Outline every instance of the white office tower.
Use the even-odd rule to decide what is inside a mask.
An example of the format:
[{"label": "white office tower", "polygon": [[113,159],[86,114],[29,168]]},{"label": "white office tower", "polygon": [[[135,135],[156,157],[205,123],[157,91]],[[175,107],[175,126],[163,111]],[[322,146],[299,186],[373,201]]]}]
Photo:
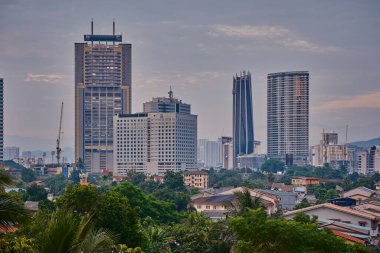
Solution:
[{"label": "white office tower", "polygon": [[[125,176],[129,170],[140,172],[150,175],[162,175],[168,170],[178,171],[193,170],[197,168],[197,116],[190,113],[190,111],[175,110],[181,106],[176,106],[168,112],[167,107],[164,112],[158,109],[154,112],[149,112],[121,115],[114,115],[114,153],[114,176]],[[180,100],[173,98],[172,92],[169,92],[169,102],[175,104],[182,104]]]}]

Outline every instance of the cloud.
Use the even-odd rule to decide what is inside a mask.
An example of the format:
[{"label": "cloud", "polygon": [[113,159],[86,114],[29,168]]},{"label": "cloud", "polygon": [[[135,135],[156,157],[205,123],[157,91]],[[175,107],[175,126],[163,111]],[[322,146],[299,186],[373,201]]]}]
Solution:
[{"label": "cloud", "polygon": [[210,34],[215,36],[222,35],[229,37],[240,38],[271,38],[280,37],[289,34],[289,30],[281,27],[273,26],[248,26],[250,25],[235,26],[221,25],[220,24],[211,26],[212,32],[211,30]]},{"label": "cloud", "polygon": [[218,24],[210,26],[211,31],[209,31],[209,35],[216,37],[222,36],[227,37],[238,39],[256,39],[267,40],[272,43],[285,47],[292,50],[303,51],[315,53],[336,52],[340,50],[339,48],[331,46],[326,46],[318,45],[299,36],[295,33],[286,28],[278,26],[261,26],[239,25],[235,26]]},{"label": "cloud", "polygon": [[338,52],[340,49],[336,47],[330,46],[320,46],[314,43],[301,39],[296,39],[288,38],[284,40],[283,39],[282,44],[286,47],[292,49],[303,51],[307,51],[316,53],[331,52]]},{"label": "cloud", "polygon": [[25,79],[23,80],[26,82],[35,82],[55,84],[60,82],[64,77],[64,75],[62,74],[41,74],[27,73],[27,75]]},{"label": "cloud", "polygon": [[372,93],[363,94],[355,96],[350,96],[339,98],[333,101],[325,103],[321,105],[314,108],[315,110],[324,112],[326,111],[333,110],[356,109],[380,109],[380,89],[379,91],[371,92]]},{"label": "cloud", "polygon": [[[146,74],[136,73],[136,83],[139,83],[139,87],[160,87],[171,84],[177,86],[199,85],[203,85],[207,80],[213,79],[217,79],[228,74],[223,72],[213,71],[197,72],[188,74],[186,73],[176,71],[168,75],[166,74],[163,76],[159,74],[154,74],[148,77]],[[178,80],[182,80],[179,83]]]}]

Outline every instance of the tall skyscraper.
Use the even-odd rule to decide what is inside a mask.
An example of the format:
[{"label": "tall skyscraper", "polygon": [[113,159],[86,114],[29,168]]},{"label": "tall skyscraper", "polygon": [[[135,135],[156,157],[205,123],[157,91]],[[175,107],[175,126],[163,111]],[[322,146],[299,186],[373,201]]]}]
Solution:
[{"label": "tall skyscraper", "polygon": [[4,113],[3,104],[3,100],[4,92],[3,94],[4,86],[4,82],[2,78],[0,78],[0,161],[3,161],[3,155],[4,137]]},{"label": "tall skyscraper", "polygon": [[252,98],[252,93],[251,76],[250,72],[243,71],[239,76],[237,75],[233,77],[233,156],[233,167],[237,168],[237,155],[250,154],[254,152],[254,132],[253,121]]},{"label": "tall skyscraper", "polygon": [[269,158],[286,160],[288,164],[307,164],[309,141],[309,73],[306,71],[296,71],[294,72],[285,72],[268,74],[267,82],[267,153]]},{"label": "tall skyscraper", "polygon": [[75,43],[75,150],[76,160],[83,159],[85,168],[92,173],[104,172],[113,168],[113,116],[117,114],[126,114],[131,112],[131,66],[132,44],[122,44],[122,35],[115,35],[115,23],[113,23],[113,35],[94,35],[93,30],[93,23],[91,23],[91,35],[84,35],[84,43]]},{"label": "tall skyscraper", "polygon": [[[197,116],[190,113],[190,104],[186,112],[169,111],[163,108],[152,111],[133,114],[121,114],[114,116],[114,167],[113,174],[116,176],[125,176],[129,170],[145,173],[151,175],[162,175],[168,170],[178,171],[193,170],[197,168]],[[178,108],[183,105],[182,101],[174,98],[172,93],[170,92],[169,100],[172,108]],[[155,97],[151,103],[159,103]]]}]

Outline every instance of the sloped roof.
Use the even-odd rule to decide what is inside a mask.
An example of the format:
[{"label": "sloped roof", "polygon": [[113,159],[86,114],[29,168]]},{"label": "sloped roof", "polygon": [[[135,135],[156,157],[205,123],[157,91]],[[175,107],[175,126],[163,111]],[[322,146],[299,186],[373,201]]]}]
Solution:
[{"label": "sloped roof", "polygon": [[207,203],[214,204],[218,203],[222,203],[231,201],[236,197],[232,194],[228,195],[217,195],[206,197],[202,197],[195,199],[192,201],[194,204]]},{"label": "sloped roof", "polygon": [[364,196],[370,197],[371,195],[376,193],[377,192],[373,190],[365,187],[363,186],[361,186],[354,189],[348,191],[344,193],[343,192],[343,197],[348,197],[353,195],[360,194]]},{"label": "sloped roof", "polygon": [[287,212],[284,214],[284,218],[285,217],[296,214],[297,213],[306,212],[312,210],[323,208],[331,209],[333,210],[342,212],[358,216],[372,220],[380,220],[380,216],[375,215],[352,209],[351,208],[343,207],[329,203],[325,203],[323,204],[317,205],[304,208],[292,211]]},{"label": "sloped roof", "polygon": [[3,161],[3,164],[8,167],[18,170],[26,169],[25,167],[11,160],[7,160]]},{"label": "sloped roof", "polygon": [[332,232],[336,235],[345,239],[349,241],[361,244],[365,245],[365,241],[361,239],[357,238],[342,232],[336,230],[332,230]]}]

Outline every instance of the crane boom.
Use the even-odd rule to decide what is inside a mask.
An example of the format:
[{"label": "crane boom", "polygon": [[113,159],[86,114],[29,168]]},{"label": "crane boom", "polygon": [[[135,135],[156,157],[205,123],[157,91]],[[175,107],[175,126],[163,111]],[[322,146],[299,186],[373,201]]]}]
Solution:
[{"label": "crane boom", "polygon": [[61,151],[60,145],[62,129],[62,121],[63,111],[63,107],[64,103],[62,102],[61,106],[60,119],[59,128],[58,137],[56,141],[57,146],[56,147],[56,157],[58,165],[59,167],[60,163],[60,159]]}]

